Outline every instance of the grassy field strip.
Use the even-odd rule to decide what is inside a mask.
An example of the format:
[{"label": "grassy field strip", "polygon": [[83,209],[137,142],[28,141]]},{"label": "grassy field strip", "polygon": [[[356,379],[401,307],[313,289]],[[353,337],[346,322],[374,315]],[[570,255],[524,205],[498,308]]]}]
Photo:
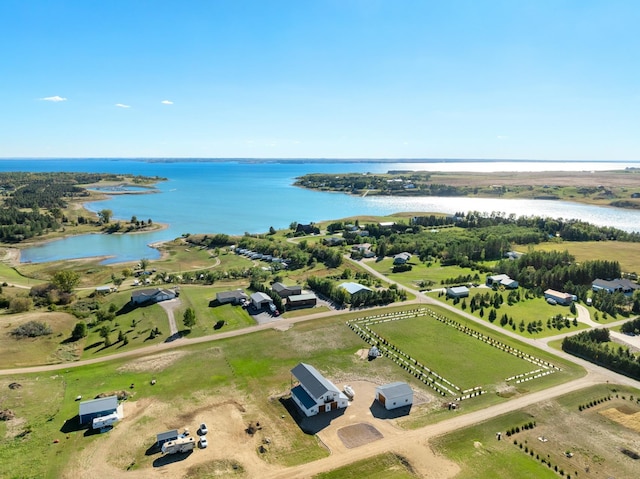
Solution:
[{"label": "grassy field strip", "polygon": [[449,395],[455,396],[458,401],[471,398],[482,394],[486,392],[481,386],[477,386],[463,390],[452,381],[424,365],[394,344],[390,342],[371,329],[370,327],[400,320],[429,316],[454,329],[497,349],[537,366],[536,369],[513,375],[503,380],[506,382],[515,381],[516,384],[541,378],[562,369],[553,364],[500,342],[492,338],[443,316],[428,308],[421,308],[417,309],[358,318],[347,322],[348,326],[369,344],[377,346],[383,355],[388,357],[417,378],[443,396]]}]

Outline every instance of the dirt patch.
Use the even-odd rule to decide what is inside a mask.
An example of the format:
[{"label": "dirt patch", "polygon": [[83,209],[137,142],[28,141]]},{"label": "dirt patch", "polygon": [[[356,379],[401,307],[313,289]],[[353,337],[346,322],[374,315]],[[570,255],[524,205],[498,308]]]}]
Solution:
[{"label": "dirt patch", "polygon": [[373,425],[366,423],[361,423],[341,428],[336,433],[345,446],[350,449],[364,445],[383,438],[383,436]]},{"label": "dirt patch", "polygon": [[626,407],[619,407],[617,408],[612,408],[600,411],[600,414],[621,425],[640,433],[640,412],[632,412]]},{"label": "dirt patch", "polygon": [[6,410],[0,410],[0,421],[7,421],[11,420],[15,418],[15,414],[12,410],[8,409],[4,409]]},{"label": "dirt patch", "polygon": [[163,370],[190,353],[183,351],[173,351],[170,352],[142,358],[129,362],[117,369],[120,372],[158,372]]},{"label": "dirt patch", "polygon": [[181,414],[177,416],[177,419],[184,423],[192,422],[194,418],[209,410],[222,408],[222,407],[231,405],[241,413],[247,412],[246,411],[245,407],[236,400],[227,400],[219,402],[205,405],[200,407]]},{"label": "dirt patch", "polygon": [[364,360],[368,359],[368,355],[369,349],[359,349],[355,354],[360,360]]},{"label": "dirt patch", "polygon": [[22,388],[22,386],[21,384],[16,382],[13,382],[8,385],[9,389],[15,390],[18,389]]}]

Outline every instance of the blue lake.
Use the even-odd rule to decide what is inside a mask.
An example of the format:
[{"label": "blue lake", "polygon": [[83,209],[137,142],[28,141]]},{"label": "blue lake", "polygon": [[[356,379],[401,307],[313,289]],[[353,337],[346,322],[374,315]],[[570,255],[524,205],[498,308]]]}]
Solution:
[{"label": "blue lake", "polygon": [[133,217],[168,224],[168,229],[151,233],[128,235],[85,235],[57,240],[23,250],[21,261],[39,262],[93,256],[110,256],[105,262],[115,262],[157,258],[159,253],[148,244],[176,238],[186,233],[221,233],[236,234],[266,232],[270,227],[285,228],[293,221],[304,223],[362,215],[386,215],[401,211],[453,213],[472,210],[581,219],[595,224],[612,226],[628,231],[640,231],[640,212],[555,201],[427,197],[423,198],[376,197],[356,197],[335,193],[324,193],[292,187],[295,177],[308,173],[385,172],[393,170],[464,171],[598,171],[640,166],[636,163],[590,162],[548,162],[432,161],[404,163],[375,162],[297,161],[272,161],[122,160],[97,159],[75,160],[24,160],[0,160],[0,171],[71,171],[117,173],[164,177],[169,180],[157,184],[160,194],[115,195],[104,201],[90,203],[85,206],[94,212],[106,208],[113,211],[115,218],[127,221]]}]

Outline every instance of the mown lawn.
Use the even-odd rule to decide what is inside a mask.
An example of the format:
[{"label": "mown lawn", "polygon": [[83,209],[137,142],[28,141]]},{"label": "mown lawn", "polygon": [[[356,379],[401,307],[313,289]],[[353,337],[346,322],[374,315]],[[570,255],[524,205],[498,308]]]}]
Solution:
[{"label": "mown lawn", "polygon": [[[461,276],[472,276],[473,281],[484,282],[484,277],[477,272],[469,268],[464,268],[456,265],[448,266],[441,266],[439,262],[435,261],[429,266],[421,261],[415,256],[412,257],[408,264],[412,265],[412,270],[399,273],[393,273],[393,258],[385,258],[381,261],[375,260],[367,260],[366,264],[381,273],[405,286],[415,289],[434,289],[443,287],[442,281]],[[423,282],[428,282],[432,282],[431,286],[423,286]]]},{"label": "mown lawn", "polygon": [[399,349],[464,390],[478,386],[485,388],[489,385],[502,382],[508,377],[528,372],[537,368],[530,363],[489,345],[429,316],[423,316],[372,325],[371,329],[399,348]]},{"label": "mown lawn", "polygon": [[[506,315],[514,320],[502,327],[527,338],[544,338],[571,331],[577,331],[589,328],[586,324],[578,322],[577,327],[572,323],[575,316],[570,313],[569,307],[558,305],[550,305],[542,298],[536,298],[524,299],[525,291],[520,289],[521,300],[510,305],[508,303],[508,291],[497,291],[503,297],[503,302],[496,310],[497,317],[493,324],[500,325],[502,316]],[[470,288],[470,295],[456,303],[453,299],[447,299],[444,293],[431,292],[429,296],[453,305],[458,309],[485,321],[489,323],[489,315],[493,306],[485,307],[482,316],[480,308],[471,313],[470,304],[471,298],[478,294],[483,295],[489,293],[492,299],[496,291],[487,288]],[[549,321],[558,314],[569,319],[569,328],[564,321],[562,329],[555,328]],[[542,331],[529,333],[526,327],[529,323],[542,321]],[[520,322],[524,323],[525,329],[520,331]]]}]

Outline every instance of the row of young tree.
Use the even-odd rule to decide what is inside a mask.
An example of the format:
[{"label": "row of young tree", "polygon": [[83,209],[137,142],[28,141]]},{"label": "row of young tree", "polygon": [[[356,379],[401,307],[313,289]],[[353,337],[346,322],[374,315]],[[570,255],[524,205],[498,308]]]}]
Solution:
[{"label": "row of young tree", "polygon": [[640,379],[640,355],[634,355],[628,348],[621,346],[615,346],[610,343],[610,334],[608,329],[604,328],[600,328],[581,332],[575,335],[564,337],[562,344],[562,349],[567,352],[631,377],[635,379]]}]

